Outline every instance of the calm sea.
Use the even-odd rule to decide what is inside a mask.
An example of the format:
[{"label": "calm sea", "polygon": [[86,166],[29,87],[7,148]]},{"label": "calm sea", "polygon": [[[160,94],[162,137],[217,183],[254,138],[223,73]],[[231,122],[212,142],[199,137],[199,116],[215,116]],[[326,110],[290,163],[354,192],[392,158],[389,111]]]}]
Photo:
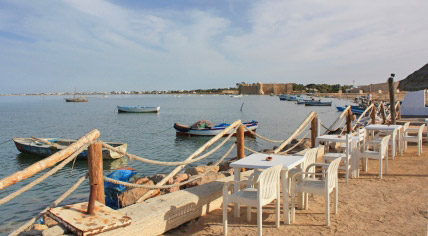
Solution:
[{"label": "calm sea", "polygon": [[[63,96],[0,96],[0,179],[27,167],[41,158],[35,156],[20,154],[11,140],[12,137],[22,137],[61,138],[77,139],[93,129],[98,129],[101,134],[100,139],[104,141],[128,142],[128,152],[142,157],[165,161],[178,161],[183,160],[210,139],[203,137],[176,137],[175,131],[172,127],[175,121],[186,125],[202,119],[218,123],[224,122],[231,123],[238,119],[244,121],[259,120],[258,133],[271,139],[282,140],[288,137],[312,110],[318,112],[323,124],[331,124],[339,114],[334,105],[350,104],[345,100],[326,98],[321,100],[333,101],[333,107],[307,107],[290,102],[282,101],[276,96],[246,96],[239,98],[222,95],[182,95],[178,97],[171,95],[109,95],[108,97],[96,96],[88,96],[89,103],[66,103]],[[18,227],[54,201],[80,177],[87,171],[87,160],[77,160],[73,168],[70,164],[37,186],[0,207],[0,234],[7,234]],[[129,163],[124,159],[104,162],[105,175],[117,167],[130,166],[136,170],[139,176],[145,176],[168,172],[174,167],[150,166],[137,161]],[[119,105],[161,106],[159,114],[119,114],[115,108]],[[85,181],[72,195],[65,200],[65,204],[88,201],[88,185]],[[245,138],[246,145],[255,150],[270,148],[277,144],[253,138]],[[2,198],[22,187],[43,173],[39,174],[32,178],[0,191],[0,197]],[[204,164],[216,160],[225,152],[225,148],[211,157],[197,164]]]}]

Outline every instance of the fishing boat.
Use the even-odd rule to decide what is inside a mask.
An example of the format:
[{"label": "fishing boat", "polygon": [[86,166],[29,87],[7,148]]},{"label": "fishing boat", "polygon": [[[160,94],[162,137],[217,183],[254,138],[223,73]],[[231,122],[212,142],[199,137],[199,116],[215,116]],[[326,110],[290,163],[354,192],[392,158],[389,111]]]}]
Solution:
[{"label": "fishing boat", "polygon": [[322,102],[319,100],[317,101],[315,101],[305,102],[305,106],[331,106],[332,104],[332,102]]},{"label": "fishing boat", "polygon": [[[35,155],[44,157],[49,156],[55,153],[64,149],[76,141],[71,139],[47,138],[24,138],[15,137],[13,140],[17,148],[20,152]],[[116,159],[122,157],[122,155],[116,152],[103,148],[102,151],[103,155],[103,159]],[[122,151],[126,152],[127,148],[127,143],[111,142],[107,142],[105,143],[116,148]],[[77,157],[87,158],[88,154],[88,150],[83,150]]]},{"label": "fishing boat", "polygon": [[[351,109],[352,113],[357,115],[361,115],[365,110],[366,109],[359,107],[361,106],[353,105],[352,104]],[[336,106],[337,110],[340,111],[344,111],[348,106],[348,105],[344,106]]]},{"label": "fishing boat", "polygon": [[[195,136],[214,136],[220,133],[230,125],[231,124],[223,123],[217,125],[213,125],[213,123],[205,121],[206,120],[201,120],[190,126],[184,125],[177,123],[174,124],[174,128],[176,129],[176,135]],[[253,120],[254,121],[243,123],[248,129],[249,130],[245,129],[245,134],[249,135],[251,134],[248,130],[255,132],[258,126],[258,122]]]},{"label": "fishing boat", "polygon": [[160,108],[161,107],[157,107],[139,106],[117,106],[118,112],[120,113],[124,112],[129,113],[155,113],[159,112]]},{"label": "fishing boat", "polygon": [[81,97],[76,97],[76,89],[73,94],[73,98],[65,98],[65,101],[68,102],[88,102],[88,99],[84,97],[80,96]]},{"label": "fishing boat", "polygon": [[288,101],[290,96],[291,95],[285,94],[283,94],[279,96],[279,99],[282,100]]}]

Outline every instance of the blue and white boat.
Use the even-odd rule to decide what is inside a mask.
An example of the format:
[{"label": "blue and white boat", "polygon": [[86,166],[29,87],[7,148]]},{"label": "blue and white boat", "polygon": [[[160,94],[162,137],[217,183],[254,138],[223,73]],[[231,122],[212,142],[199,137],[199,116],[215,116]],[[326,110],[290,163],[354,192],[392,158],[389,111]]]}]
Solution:
[{"label": "blue and white boat", "polygon": [[139,106],[117,106],[118,112],[120,113],[124,112],[129,113],[155,113],[159,112],[160,108],[161,107],[157,107]]},{"label": "blue and white boat", "polygon": [[[174,123],[174,127],[176,130],[176,135],[193,136],[214,136],[220,133],[229,126],[231,124],[223,123],[216,125],[214,125],[210,122],[203,121],[199,121],[192,125],[193,126],[182,125],[178,123]],[[248,129],[249,130],[245,129],[245,134],[249,135],[251,134],[248,130],[255,132],[258,126],[258,122],[253,120],[254,121],[243,123]]]}]

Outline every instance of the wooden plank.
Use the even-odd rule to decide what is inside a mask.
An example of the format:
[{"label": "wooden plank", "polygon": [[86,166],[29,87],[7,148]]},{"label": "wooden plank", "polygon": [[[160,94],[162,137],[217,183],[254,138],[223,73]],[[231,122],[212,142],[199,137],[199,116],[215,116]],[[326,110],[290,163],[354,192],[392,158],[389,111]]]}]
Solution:
[{"label": "wooden plank", "polygon": [[86,144],[98,138],[100,133],[96,128],[88,133],[66,148],[40,161],[35,163],[21,171],[15,173],[7,177],[0,180],[0,190],[1,190],[9,186],[28,178],[41,171],[52,166],[61,161],[65,159],[76,151],[81,147]]}]

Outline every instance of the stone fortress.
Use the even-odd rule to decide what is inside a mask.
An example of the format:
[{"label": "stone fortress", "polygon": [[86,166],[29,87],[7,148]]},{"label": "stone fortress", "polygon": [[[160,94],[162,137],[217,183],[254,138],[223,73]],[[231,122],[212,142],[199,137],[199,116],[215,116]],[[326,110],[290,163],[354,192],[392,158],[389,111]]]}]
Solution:
[{"label": "stone fortress", "polygon": [[258,82],[256,83],[250,84],[242,83],[238,84],[239,94],[257,95],[270,94],[284,94],[291,93],[293,90],[293,84],[289,83],[281,84],[265,84]]}]

